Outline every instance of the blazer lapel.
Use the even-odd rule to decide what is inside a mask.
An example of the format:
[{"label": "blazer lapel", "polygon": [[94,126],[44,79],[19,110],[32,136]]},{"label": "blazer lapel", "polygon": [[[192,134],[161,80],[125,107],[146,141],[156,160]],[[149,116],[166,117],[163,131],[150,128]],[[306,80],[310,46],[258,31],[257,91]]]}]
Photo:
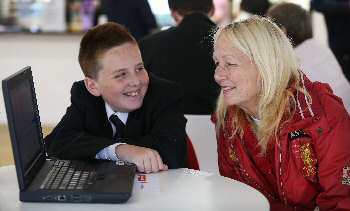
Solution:
[{"label": "blazer lapel", "polygon": [[139,109],[134,111],[130,113],[129,114],[128,119],[126,123],[124,134],[125,134],[125,137],[130,138],[137,138],[136,141],[141,135],[141,122],[139,117],[139,113],[140,113]]},{"label": "blazer lapel", "polygon": [[101,132],[102,134],[106,134],[104,136],[111,138],[113,138],[113,130],[111,125],[109,121],[107,116],[104,102],[102,98],[100,98],[96,103],[96,111],[95,111],[97,114],[97,126]]}]

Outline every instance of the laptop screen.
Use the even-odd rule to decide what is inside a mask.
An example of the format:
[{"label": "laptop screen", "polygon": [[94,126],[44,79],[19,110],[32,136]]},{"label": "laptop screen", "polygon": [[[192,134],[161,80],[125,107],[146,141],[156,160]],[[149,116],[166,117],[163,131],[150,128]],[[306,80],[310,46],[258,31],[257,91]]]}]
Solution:
[{"label": "laptop screen", "polygon": [[39,157],[43,150],[41,129],[34,88],[33,84],[31,71],[29,67],[16,73],[3,81],[3,87],[4,95],[6,107],[10,128],[11,138],[16,138],[18,153],[16,153],[21,164],[22,172],[26,174],[35,160]]}]

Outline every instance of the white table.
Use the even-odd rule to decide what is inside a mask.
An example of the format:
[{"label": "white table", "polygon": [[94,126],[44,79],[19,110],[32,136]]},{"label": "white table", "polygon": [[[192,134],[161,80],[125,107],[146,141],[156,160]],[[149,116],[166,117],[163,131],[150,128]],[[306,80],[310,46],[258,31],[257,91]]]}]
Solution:
[{"label": "white table", "polygon": [[159,211],[161,210],[172,211],[202,210],[200,211],[242,210],[246,211],[253,210],[265,211],[269,210],[269,204],[267,200],[261,193],[247,185],[215,174],[187,169],[182,169],[170,170],[158,173],[159,175],[160,192],[134,192],[131,198],[124,204],[80,204],[58,203],[32,203],[19,201],[19,192],[16,173],[14,166],[6,166],[0,168],[0,211],[35,211],[40,210],[53,211],[57,210],[72,211],[80,210],[89,211],[103,210],[144,211],[152,210]]}]

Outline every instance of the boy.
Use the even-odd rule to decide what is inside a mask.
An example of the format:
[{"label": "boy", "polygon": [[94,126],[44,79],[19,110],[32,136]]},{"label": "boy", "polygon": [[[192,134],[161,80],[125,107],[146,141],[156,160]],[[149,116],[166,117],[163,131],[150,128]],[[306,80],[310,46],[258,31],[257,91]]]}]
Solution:
[{"label": "boy", "polygon": [[[187,166],[187,138],[185,130],[186,120],[183,114],[183,92],[180,86],[147,73],[144,67],[140,51],[136,41],[125,27],[116,23],[107,23],[89,29],[85,34],[80,43],[79,62],[85,77],[83,81],[75,82],[71,90],[71,103],[61,121],[45,139],[49,155],[61,159],[72,159],[89,161],[97,159],[119,160],[134,163],[138,171],[147,173]],[[124,122],[118,125],[115,120],[119,122]]]}]

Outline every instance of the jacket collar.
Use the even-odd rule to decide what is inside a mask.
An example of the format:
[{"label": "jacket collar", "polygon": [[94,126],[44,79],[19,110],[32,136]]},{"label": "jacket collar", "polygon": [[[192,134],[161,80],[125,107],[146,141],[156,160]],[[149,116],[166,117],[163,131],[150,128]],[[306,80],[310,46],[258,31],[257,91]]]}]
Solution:
[{"label": "jacket collar", "polygon": [[211,21],[211,19],[206,15],[202,13],[196,12],[192,12],[194,13],[191,13],[185,16],[184,17],[180,23],[179,26],[186,24],[195,20],[200,20],[208,23],[214,26],[215,26],[215,23]]}]

